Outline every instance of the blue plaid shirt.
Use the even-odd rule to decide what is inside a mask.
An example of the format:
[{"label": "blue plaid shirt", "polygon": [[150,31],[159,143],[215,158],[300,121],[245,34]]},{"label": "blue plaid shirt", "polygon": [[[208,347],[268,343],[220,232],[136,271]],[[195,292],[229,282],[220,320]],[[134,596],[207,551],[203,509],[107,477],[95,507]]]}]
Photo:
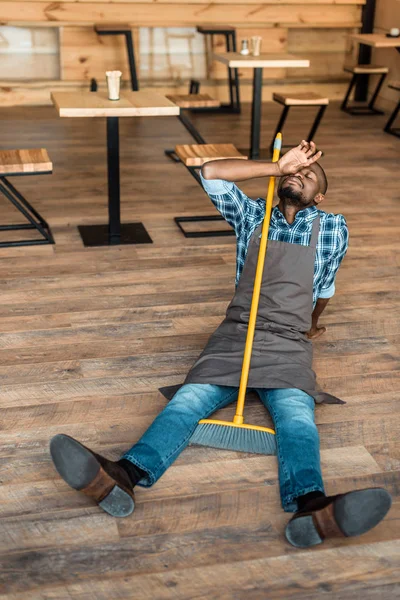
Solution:
[{"label": "blue plaid shirt", "polygon": [[[277,206],[272,211],[268,239],[298,244],[306,246],[310,244],[312,225],[315,218],[320,214],[320,230],[317,244],[314,270],[313,303],[314,307],[318,298],[331,298],[335,292],[335,280],[336,274],[348,248],[348,228],[343,214],[336,215],[319,210],[314,206],[302,210],[297,213],[293,224],[289,225]],[[243,268],[250,239],[254,231],[263,220],[265,213],[265,201],[261,198],[254,200],[249,198],[232,182],[221,180],[206,180],[201,176],[203,186],[216,208],[235,231],[237,239],[236,262],[236,285],[238,284]]]}]

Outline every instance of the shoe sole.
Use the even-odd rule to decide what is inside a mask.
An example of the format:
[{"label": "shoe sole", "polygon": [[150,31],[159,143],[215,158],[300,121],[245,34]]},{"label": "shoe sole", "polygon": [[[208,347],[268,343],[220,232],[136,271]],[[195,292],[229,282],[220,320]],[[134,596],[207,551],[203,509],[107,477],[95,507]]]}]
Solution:
[{"label": "shoe sole", "polygon": [[[100,464],[92,453],[77,441],[67,435],[59,434],[52,438],[50,445],[50,454],[57,471],[62,478],[69,486],[78,491],[83,491],[97,476],[101,468]],[[116,484],[106,497],[97,503],[103,510],[112,516],[117,517],[124,517],[128,516],[133,512],[135,505],[133,498],[124,490]]]},{"label": "shoe sole", "polygon": [[[391,506],[391,496],[384,488],[372,488],[347,493],[335,501],[333,509],[336,522],[345,537],[361,535],[373,528],[385,517]],[[289,522],[286,528],[285,534],[287,539],[293,546],[303,548],[313,546],[322,543],[324,539],[319,532],[310,513]]]}]

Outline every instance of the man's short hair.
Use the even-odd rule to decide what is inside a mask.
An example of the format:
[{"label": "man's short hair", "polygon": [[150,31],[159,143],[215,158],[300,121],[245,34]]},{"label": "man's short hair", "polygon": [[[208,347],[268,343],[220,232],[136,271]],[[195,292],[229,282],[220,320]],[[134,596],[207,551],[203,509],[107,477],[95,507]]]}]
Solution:
[{"label": "man's short hair", "polygon": [[328,187],[328,181],[324,170],[320,164],[316,162],[312,164],[314,165],[312,166],[316,168],[316,172],[320,185],[322,194],[326,194]]}]

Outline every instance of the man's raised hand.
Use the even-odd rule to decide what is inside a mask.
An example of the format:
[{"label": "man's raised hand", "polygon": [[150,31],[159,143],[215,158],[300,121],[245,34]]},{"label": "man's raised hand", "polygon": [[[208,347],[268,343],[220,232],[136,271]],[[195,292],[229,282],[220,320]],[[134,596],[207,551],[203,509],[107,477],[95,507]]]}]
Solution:
[{"label": "man's raised hand", "polygon": [[280,176],[294,174],[311,165],[322,157],[322,151],[316,151],[316,147],[314,141],[308,142],[303,139],[300,144],[290,150],[280,158],[277,164]]}]

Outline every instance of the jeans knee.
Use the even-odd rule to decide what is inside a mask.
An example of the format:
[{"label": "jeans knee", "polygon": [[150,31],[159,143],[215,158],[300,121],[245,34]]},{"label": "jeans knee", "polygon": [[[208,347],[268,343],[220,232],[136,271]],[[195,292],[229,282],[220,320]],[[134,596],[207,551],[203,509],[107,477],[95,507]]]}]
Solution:
[{"label": "jeans knee", "polygon": [[204,415],[213,410],[211,399],[209,394],[207,394],[206,386],[193,384],[189,384],[182,387],[166,407],[171,413],[182,415],[182,418],[192,417],[196,419],[201,419]]}]

